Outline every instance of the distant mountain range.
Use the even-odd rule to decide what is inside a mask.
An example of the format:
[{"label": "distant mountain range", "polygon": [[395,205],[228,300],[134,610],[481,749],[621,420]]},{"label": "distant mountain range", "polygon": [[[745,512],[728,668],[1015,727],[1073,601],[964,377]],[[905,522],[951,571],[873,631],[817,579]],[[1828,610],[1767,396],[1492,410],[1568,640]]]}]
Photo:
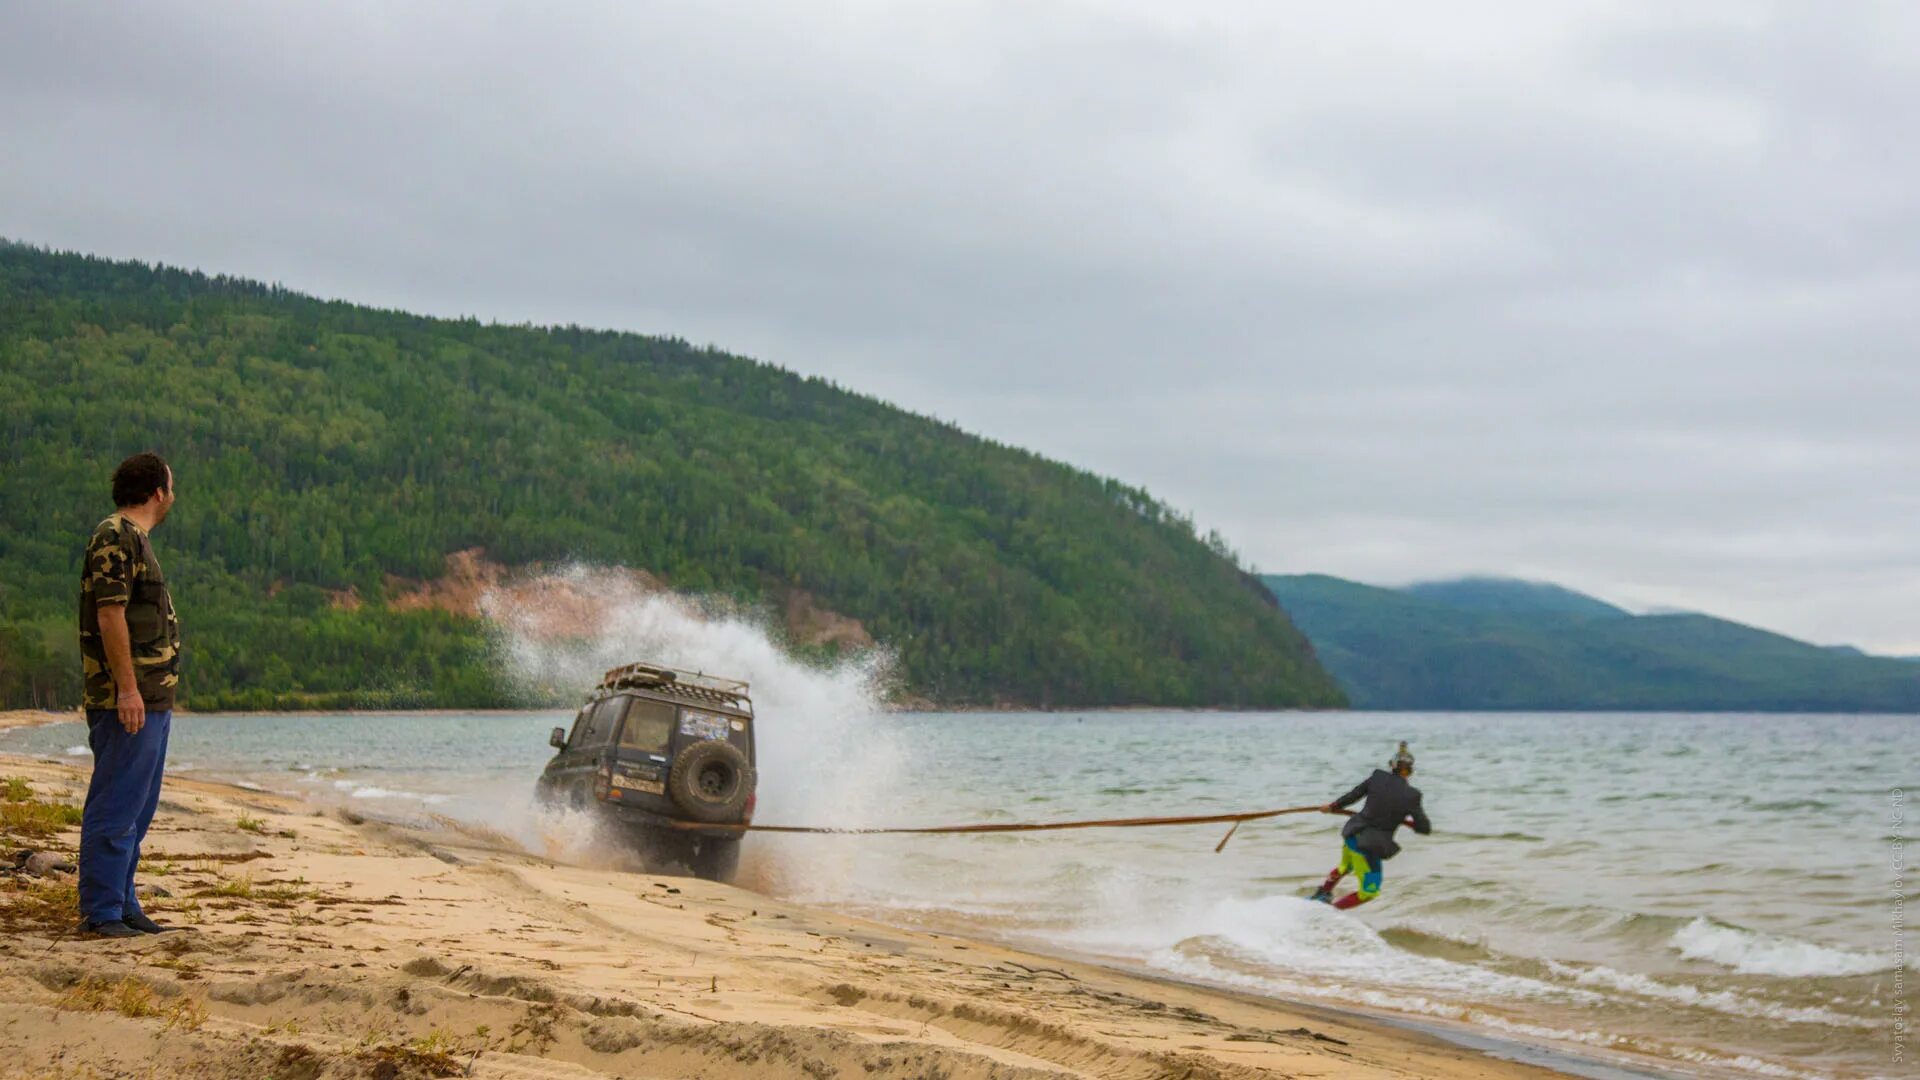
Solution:
[{"label": "distant mountain range", "polygon": [[1920,712],[1920,665],[1907,658],[1870,656],[1851,646],[1819,646],[1711,616],[1688,613],[1638,614],[1558,585],[1496,578],[1468,578],[1387,589],[1323,575],[1266,575],[1262,580],[1314,644],[1320,659],[1342,684],[1355,707],[1379,709],[1463,709]]}]

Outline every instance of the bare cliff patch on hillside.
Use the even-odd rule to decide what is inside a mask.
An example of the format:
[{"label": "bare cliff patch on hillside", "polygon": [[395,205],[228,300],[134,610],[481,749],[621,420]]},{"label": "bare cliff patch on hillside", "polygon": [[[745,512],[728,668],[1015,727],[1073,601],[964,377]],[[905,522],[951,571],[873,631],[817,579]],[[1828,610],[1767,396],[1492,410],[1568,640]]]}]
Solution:
[{"label": "bare cliff patch on hillside", "polygon": [[829,646],[845,650],[862,650],[874,647],[875,641],[860,621],[820,606],[814,596],[805,590],[794,589],[788,592],[784,610],[784,625],[790,640],[799,645],[807,647]]},{"label": "bare cliff patch on hillside", "polygon": [[[487,617],[489,606],[528,614],[519,629],[541,639],[565,639],[600,625],[613,615],[614,600],[604,587],[605,578],[582,579],[553,573],[540,562],[514,567],[487,558],[485,548],[475,547],[448,554],[441,576],[421,582],[389,574],[385,579],[385,604],[397,611],[438,610],[469,617]],[[876,642],[861,621],[824,607],[812,593],[798,588],[785,590],[778,611],[787,639],[799,647],[857,651],[873,648]],[[661,579],[642,569],[606,568],[619,585],[620,598],[671,592]],[[367,601],[353,588],[330,593],[333,608],[356,611]]]}]

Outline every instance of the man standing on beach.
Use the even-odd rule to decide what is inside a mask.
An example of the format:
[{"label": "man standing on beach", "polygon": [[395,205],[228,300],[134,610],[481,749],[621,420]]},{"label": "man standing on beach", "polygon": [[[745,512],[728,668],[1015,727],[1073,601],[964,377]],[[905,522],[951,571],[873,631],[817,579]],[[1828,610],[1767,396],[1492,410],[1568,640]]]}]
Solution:
[{"label": "man standing on beach", "polygon": [[83,663],[85,706],[94,767],[84,806],[80,840],[78,893],[82,933],[103,937],[129,938],[166,930],[143,913],[133,884],[141,845],[158,805],[180,661],[180,633],[165,579],[150,541],[150,532],[166,518],[175,500],[172,471],[159,454],[144,452],[125,459],[112,475],[112,491],[117,510],[95,528],[83,559],[79,609],[79,637]]}]

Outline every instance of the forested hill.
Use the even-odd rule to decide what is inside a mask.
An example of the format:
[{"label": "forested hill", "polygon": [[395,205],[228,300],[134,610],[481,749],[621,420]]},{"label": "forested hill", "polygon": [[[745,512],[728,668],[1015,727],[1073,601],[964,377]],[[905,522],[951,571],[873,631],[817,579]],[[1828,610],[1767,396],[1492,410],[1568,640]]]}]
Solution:
[{"label": "forested hill", "polygon": [[1473,579],[1384,589],[1324,575],[1266,576],[1265,582],[1305,632],[1358,707],[1389,709],[1464,709],[1920,712],[1920,664],[1817,645],[1701,614],[1636,615],[1588,596],[1551,585],[1494,579]]},{"label": "forested hill", "polygon": [[190,706],[491,705],[517,700],[491,669],[482,625],[454,614],[388,605],[396,580],[438,576],[450,553],[476,548],[509,567],[574,560],[647,570],[678,590],[765,605],[771,611],[796,594],[854,620],[895,653],[904,690],[942,703],[1119,704],[1274,707],[1338,705],[1341,693],[1269,595],[1188,521],[1141,491],[755,361],[669,339],[583,329],[496,326],[325,302],[259,283],[0,244],[0,387],[7,468],[0,490],[0,690],[7,704],[78,700],[73,618],[79,557],[90,527],[110,510],[107,475],[127,452],[155,448],[174,463],[181,501],[157,539],[182,615],[187,645],[183,700]]}]

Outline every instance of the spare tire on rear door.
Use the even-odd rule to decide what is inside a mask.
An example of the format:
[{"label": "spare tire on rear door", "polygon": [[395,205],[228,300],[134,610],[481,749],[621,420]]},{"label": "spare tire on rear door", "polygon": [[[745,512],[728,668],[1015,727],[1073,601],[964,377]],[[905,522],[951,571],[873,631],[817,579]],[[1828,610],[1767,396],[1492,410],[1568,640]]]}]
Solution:
[{"label": "spare tire on rear door", "polygon": [[738,821],[753,790],[754,774],[743,753],[728,742],[715,739],[704,739],[684,747],[671,763],[667,786],[668,795],[674,804],[693,819],[705,822]]}]

